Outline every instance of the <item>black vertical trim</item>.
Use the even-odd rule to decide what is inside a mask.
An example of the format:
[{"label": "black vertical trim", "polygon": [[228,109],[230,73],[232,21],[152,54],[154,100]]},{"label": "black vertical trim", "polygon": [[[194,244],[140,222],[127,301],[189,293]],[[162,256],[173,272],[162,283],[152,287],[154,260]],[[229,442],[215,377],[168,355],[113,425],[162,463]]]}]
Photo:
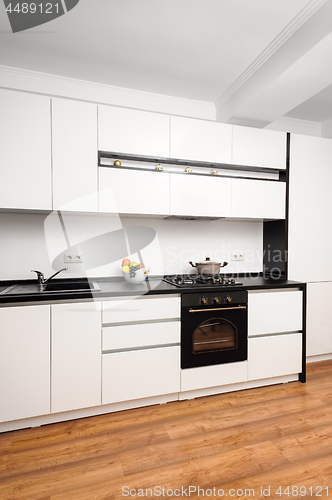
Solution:
[{"label": "black vertical trim", "polygon": [[290,133],[287,133],[286,140],[286,196],[285,219],[285,279],[288,280],[288,242],[289,220],[289,194],[290,188],[289,182],[290,174]]},{"label": "black vertical trim", "polygon": [[307,382],[306,381],[306,316],[307,294],[307,284],[304,284],[301,288],[303,291],[303,315],[302,336],[302,371],[299,375],[299,381],[303,383]]}]

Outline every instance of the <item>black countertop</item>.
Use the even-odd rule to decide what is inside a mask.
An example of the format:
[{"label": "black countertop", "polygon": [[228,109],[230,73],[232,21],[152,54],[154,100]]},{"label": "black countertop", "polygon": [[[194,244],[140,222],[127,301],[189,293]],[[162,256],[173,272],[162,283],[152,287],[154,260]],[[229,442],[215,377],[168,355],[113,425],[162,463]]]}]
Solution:
[{"label": "black countertop", "polygon": [[[264,279],[263,276],[255,276],[251,277],[241,277],[237,278],[243,285],[231,286],[201,286],[196,288],[190,287],[177,287],[168,283],[163,282],[160,277],[151,277],[141,284],[137,285],[130,284],[122,278],[91,278],[91,280],[97,282],[101,291],[91,292],[66,292],[56,293],[39,291],[37,282],[32,280],[20,281],[0,282],[0,306],[9,305],[26,305],[29,303],[47,304],[60,302],[94,300],[106,300],[113,297],[150,295],[163,294],[201,293],[214,291],[245,290],[287,288],[298,287],[305,284],[300,282],[277,279]],[[1,293],[13,285],[17,285],[5,293]],[[61,282],[61,280],[51,280],[55,282]]]}]

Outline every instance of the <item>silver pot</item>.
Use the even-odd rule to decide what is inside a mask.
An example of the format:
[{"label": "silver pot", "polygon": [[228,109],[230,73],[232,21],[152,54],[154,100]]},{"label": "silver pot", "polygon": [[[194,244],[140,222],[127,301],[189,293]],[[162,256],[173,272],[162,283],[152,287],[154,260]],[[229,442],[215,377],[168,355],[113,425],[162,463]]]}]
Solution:
[{"label": "silver pot", "polygon": [[215,275],[219,274],[221,266],[222,267],[224,267],[229,264],[226,262],[220,263],[212,262],[208,256],[205,261],[194,264],[194,263],[190,261],[189,263],[192,267],[196,267],[198,274],[205,275]]}]

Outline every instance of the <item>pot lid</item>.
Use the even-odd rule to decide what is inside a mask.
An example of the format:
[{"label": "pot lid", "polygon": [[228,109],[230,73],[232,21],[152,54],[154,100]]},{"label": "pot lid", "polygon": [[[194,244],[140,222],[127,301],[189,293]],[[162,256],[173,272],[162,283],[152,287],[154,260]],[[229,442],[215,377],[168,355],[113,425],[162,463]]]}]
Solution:
[{"label": "pot lid", "polygon": [[220,266],[221,265],[220,261],[219,263],[211,261],[210,258],[211,257],[207,257],[205,261],[201,262],[197,262],[196,265],[203,265],[207,264],[218,265]]}]

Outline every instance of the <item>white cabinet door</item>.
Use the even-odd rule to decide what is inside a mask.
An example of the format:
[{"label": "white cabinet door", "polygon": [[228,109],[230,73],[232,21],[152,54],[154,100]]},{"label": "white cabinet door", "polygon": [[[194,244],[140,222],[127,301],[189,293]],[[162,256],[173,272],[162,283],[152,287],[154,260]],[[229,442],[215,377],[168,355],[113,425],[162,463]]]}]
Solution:
[{"label": "white cabinet door", "polygon": [[86,303],[52,304],[52,329],[51,350],[52,354],[51,373],[51,409],[52,413],[94,406],[101,404],[101,313],[93,302]]},{"label": "white cabinet door", "polygon": [[253,380],[294,374],[302,372],[302,333],[293,333],[295,334],[274,335],[256,338],[250,338],[248,341],[248,381]]},{"label": "white cabinet door", "polygon": [[248,335],[250,336],[267,334],[272,333],[293,332],[302,330],[302,325],[303,295],[302,291],[268,291],[270,292],[248,293]]},{"label": "white cabinet door", "polygon": [[282,169],[286,169],[286,133],[277,131],[265,130],[249,127],[233,126],[233,148],[232,163],[237,165],[256,166]]},{"label": "white cabinet door", "polygon": [[307,343],[307,350],[306,355],[311,356],[332,353],[332,330],[331,315],[332,293],[332,282],[322,282],[320,283],[309,283],[307,286],[307,333],[306,337]]},{"label": "white cabinet door", "polygon": [[285,219],[285,203],[286,183],[263,180],[243,179],[238,179],[232,178],[232,217],[264,219]]},{"label": "white cabinet door", "polygon": [[230,125],[207,121],[195,119],[171,116],[171,152],[170,156],[173,158],[193,160],[206,162],[227,163],[231,163],[232,126]]},{"label": "white cabinet door", "polygon": [[170,209],[171,215],[194,216],[206,216],[227,217],[231,215],[231,179],[212,176],[210,177],[187,174],[170,174]]},{"label": "white cabinet door", "polygon": [[61,99],[52,99],[52,146],[53,168],[53,208],[57,210],[61,209],[68,210],[98,212],[98,191],[97,180],[98,166],[97,143],[97,105],[83,102]]},{"label": "white cabinet door", "polygon": [[332,231],[330,230],[332,209],[332,198],[330,193],[332,184],[332,140],[323,138],[291,134],[290,165],[289,223],[288,247],[289,251],[288,268],[289,279],[307,282],[314,281],[332,281],[332,273],[331,258],[329,250],[332,246]]},{"label": "white cabinet door", "polygon": [[143,398],[179,392],[180,388],[180,348],[176,346],[172,347],[165,347],[115,353],[103,355],[102,364],[102,403],[105,404],[138,399]]},{"label": "white cabinet door", "polygon": [[98,106],[98,149],[102,151],[107,151],[148,156],[165,157],[169,157],[169,116],[161,114],[134,110],[125,108],[108,106]]},{"label": "white cabinet door", "polygon": [[152,172],[102,167],[99,170],[99,212],[131,214],[146,214],[169,215],[169,173]]},{"label": "white cabinet door", "polygon": [[51,124],[50,99],[46,97],[14,91],[0,90],[0,101],[1,105],[0,122],[1,145],[0,152],[0,207],[18,209],[37,209],[52,210],[51,165]]},{"label": "white cabinet door", "polygon": [[11,307],[0,308],[0,418],[1,422],[43,415],[50,413],[50,306],[45,305],[41,306]]}]

